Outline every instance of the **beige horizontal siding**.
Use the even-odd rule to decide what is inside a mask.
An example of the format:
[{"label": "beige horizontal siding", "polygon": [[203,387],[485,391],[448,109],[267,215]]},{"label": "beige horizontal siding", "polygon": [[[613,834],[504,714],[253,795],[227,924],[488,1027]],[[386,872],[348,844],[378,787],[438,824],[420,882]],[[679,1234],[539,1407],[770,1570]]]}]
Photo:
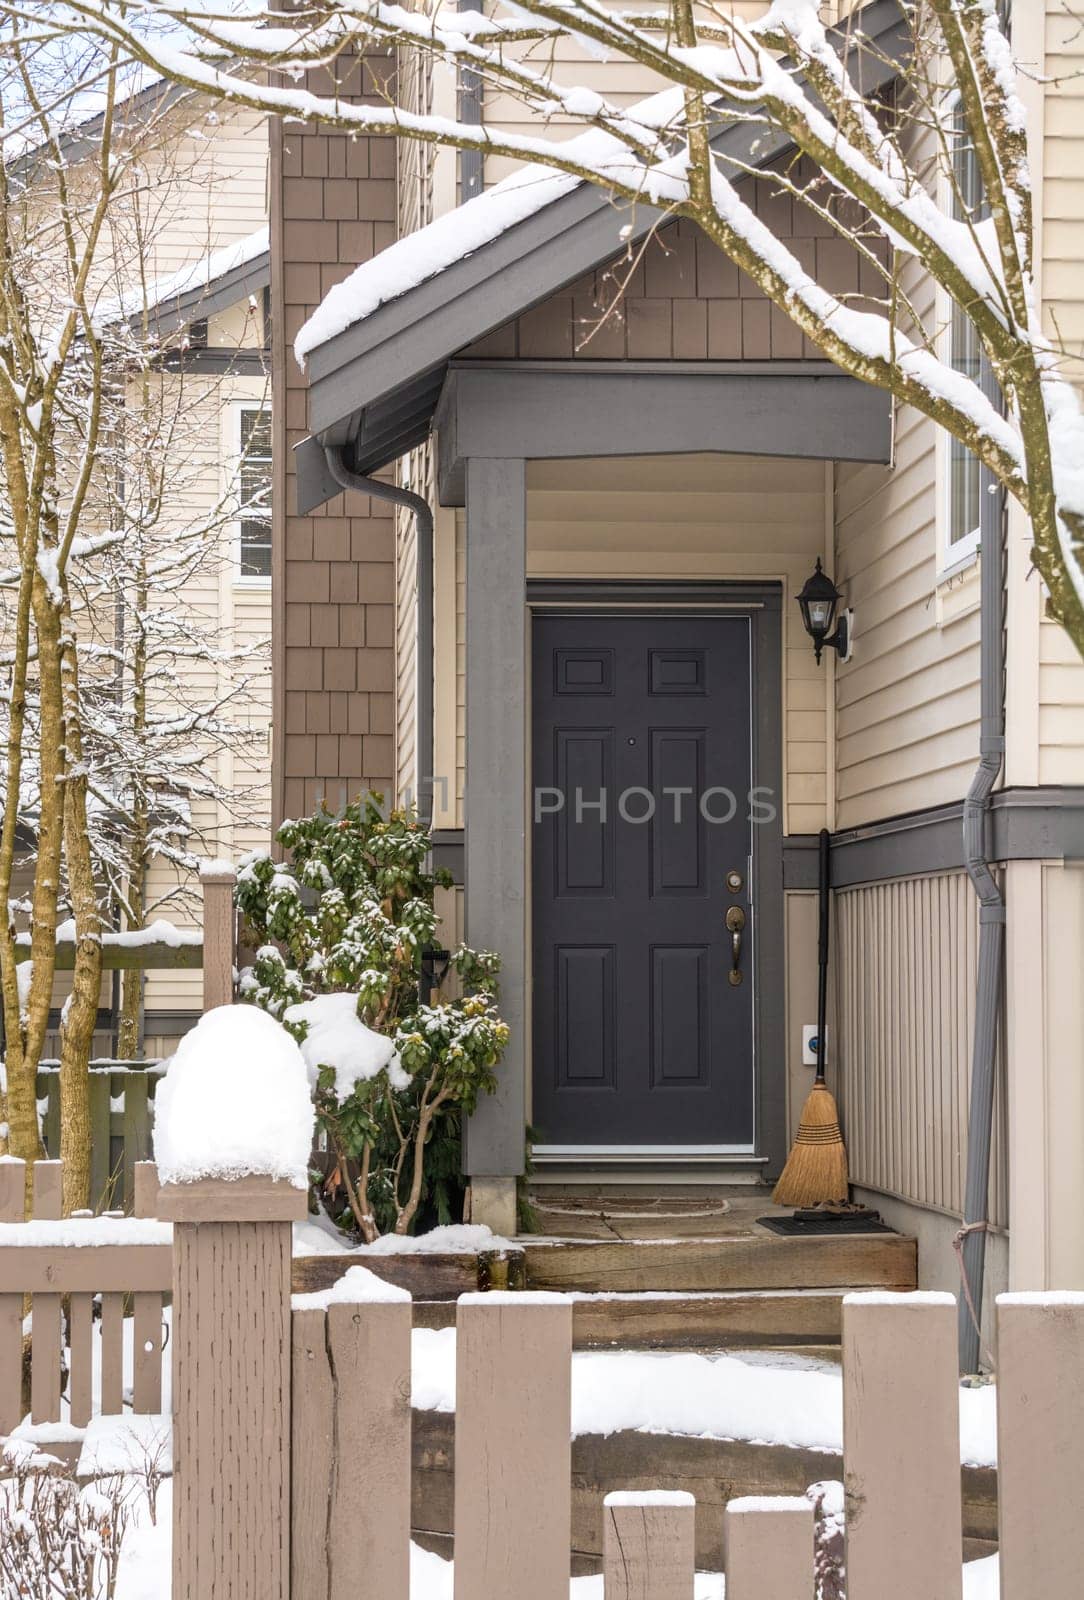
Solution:
[{"label": "beige horizontal siding", "polygon": [[[950,873],[865,886],[836,894],[836,965],[839,1092],[853,1183],[955,1215],[962,1211],[978,944],[977,900],[965,873]],[[1004,1227],[1009,1216],[1002,1072],[996,1124],[991,1200],[993,1221]]]}]

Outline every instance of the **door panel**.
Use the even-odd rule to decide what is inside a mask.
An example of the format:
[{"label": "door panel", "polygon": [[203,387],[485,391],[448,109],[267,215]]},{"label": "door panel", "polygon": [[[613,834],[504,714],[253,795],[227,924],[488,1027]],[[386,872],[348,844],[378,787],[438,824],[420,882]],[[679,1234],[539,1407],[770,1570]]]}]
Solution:
[{"label": "door panel", "polygon": [[[533,634],[533,1087],[533,1122],[545,1144],[750,1146],[754,1143],[753,996],[753,923],[747,884],[751,851],[750,623],[745,615],[543,614],[535,615]],[[732,946],[725,913],[736,904],[747,913],[738,985],[731,982]],[[728,890],[727,873],[740,873],[740,891]]]}]

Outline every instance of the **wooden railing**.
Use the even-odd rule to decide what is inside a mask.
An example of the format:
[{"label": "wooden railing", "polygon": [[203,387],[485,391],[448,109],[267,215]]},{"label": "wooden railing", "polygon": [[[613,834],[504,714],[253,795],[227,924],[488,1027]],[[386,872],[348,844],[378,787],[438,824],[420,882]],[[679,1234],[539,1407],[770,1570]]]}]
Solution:
[{"label": "wooden railing", "polygon": [[[90,1064],[90,1208],[96,1215],[112,1210],[134,1211],[136,1166],[152,1157],[153,1098],[165,1068],[163,1062],[97,1060]],[[44,1062],[39,1069],[36,1082],[43,1142],[49,1160],[60,1159],[60,1086],[58,1062]]]},{"label": "wooden railing", "polygon": [[[69,1422],[83,1428],[94,1413],[119,1414],[124,1406],[123,1359],[125,1310],[131,1297],[134,1411],[151,1414],[162,1410],[163,1295],[171,1288],[171,1246],[168,1230],[111,1216],[77,1216],[61,1222],[61,1163],[41,1161],[33,1167],[33,1221],[24,1221],[25,1166],[21,1161],[5,1160],[0,1167],[0,1433],[9,1433],[25,1415],[28,1388],[33,1423]],[[154,1167],[135,1167],[134,1192],[137,1217],[153,1218],[158,1189]],[[93,1392],[95,1321],[101,1344],[99,1391]],[[30,1340],[23,1339],[24,1298],[31,1302]],[[63,1356],[65,1344],[69,1352],[66,1390]]]}]

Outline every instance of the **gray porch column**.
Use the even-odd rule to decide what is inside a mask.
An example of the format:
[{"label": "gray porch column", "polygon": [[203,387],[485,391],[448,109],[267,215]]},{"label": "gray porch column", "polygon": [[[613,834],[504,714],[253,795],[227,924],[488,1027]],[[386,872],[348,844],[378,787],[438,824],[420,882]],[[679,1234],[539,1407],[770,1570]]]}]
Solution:
[{"label": "gray porch column", "polygon": [[527,854],[525,769],[527,716],[526,533],[525,463],[520,459],[469,458],[466,465],[466,771],[465,826],[466,936],[472,946],[497,950],[502,959],[500,1007],[512,1033],[493,1096],[483,1096],[465,1128],[465,1166],[473,1184],[473,1218],[507,1234],[515,1227],[515,1178],[523,1172],[526,1106]]}]

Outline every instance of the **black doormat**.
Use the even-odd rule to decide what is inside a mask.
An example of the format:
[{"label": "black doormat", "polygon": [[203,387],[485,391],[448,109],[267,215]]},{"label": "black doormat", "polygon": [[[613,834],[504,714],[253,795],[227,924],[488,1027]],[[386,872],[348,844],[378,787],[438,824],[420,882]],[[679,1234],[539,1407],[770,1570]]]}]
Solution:
[{"label": "black doormat", "polygon": [[777,1234],[787,1236],[807,1236],[882,1233],[893,1233],[876,1212],[849,1214],[799,1210],[790,1216],[757,1218],[759,1225]]}]

